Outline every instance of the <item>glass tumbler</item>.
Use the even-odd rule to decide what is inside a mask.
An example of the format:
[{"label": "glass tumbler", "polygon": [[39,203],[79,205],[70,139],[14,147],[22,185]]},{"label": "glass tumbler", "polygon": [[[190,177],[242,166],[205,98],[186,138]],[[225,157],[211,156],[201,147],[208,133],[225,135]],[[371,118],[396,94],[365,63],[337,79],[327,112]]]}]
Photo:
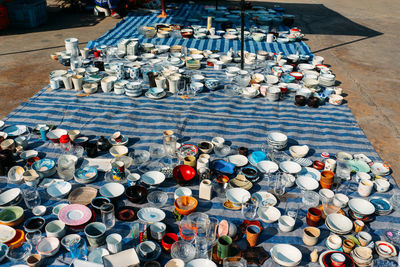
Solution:
[{"label": "glass tumbler", "polygon": [[35,207],[36,206],[40,205],[41,201],[41,199],[38,191],[37,188],[33,187],[28,187],[30,188],[23,189],[22,192],[25,203],[27,207],[31,209]]},{"label": "glass tumbler", "polygon": [[114,205],[111,203],[104,203],[100,208],[102,221],[106,226],[107,230],[113,228],[113,227],[115,224],[115,220]]},{"label": "glass tumbler", "polygon": [[182,220],[179,225],[179,231],[181,238],[187,241],[193,241],[196,236],[197,236],[198,228],[198,224],[190,220]]},{"label": "glass tumbler", "polygon": [[165,153],[166,155],[171,156],[175,156],[176,150],[177,137],[174,135],[165,135],[163,138],[163,142]]}]

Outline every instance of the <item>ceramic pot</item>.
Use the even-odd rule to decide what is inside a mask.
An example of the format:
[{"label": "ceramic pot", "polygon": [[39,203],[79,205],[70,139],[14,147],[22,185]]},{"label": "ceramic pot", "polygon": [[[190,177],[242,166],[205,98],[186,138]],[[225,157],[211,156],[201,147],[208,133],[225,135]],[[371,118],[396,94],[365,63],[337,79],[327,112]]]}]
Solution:
[{"label": "ceramic pot", "polygon": [[308,99],[308,103],[307,103],[309,107],[316,108],[318,108],[319,104],[319,98],[317,97],[311,97]]},{"label": "ceramic pot", "polygon": [[332,181],[332,183],[328,183],[324,181],[321,179],[320,182],[321,188],[324,189],[330,189],[332,187],[333,183]]},{"label": "ceramic pot", "polygon": [[258,239],[261,232],[261,228],[259,226],[255,225],[249,225],[246,229],[246,239],[250,247],[255,247],[257,244]]},{"label": "ceramic pot", "polygon": [[308,210],[306,218],[306,221],[309,226],[318,226],[320,222],[322,214],[322,212],[320,209],[313,207]]},{"label": "ceramic pot", "polygon": [[305,96],[300,95],[296,95],[295,98],[295,105],[298,106],[305,106],[307,101],[305,97]]},{"label": "ceramic pot", "polygon": [[309,246],[313,246],[317,244],[318,240],[318,238],[320,235],[320,231],[318,228],[314,227],[306,227],[303,232],[303,235],[302,239],[305,245]]}]

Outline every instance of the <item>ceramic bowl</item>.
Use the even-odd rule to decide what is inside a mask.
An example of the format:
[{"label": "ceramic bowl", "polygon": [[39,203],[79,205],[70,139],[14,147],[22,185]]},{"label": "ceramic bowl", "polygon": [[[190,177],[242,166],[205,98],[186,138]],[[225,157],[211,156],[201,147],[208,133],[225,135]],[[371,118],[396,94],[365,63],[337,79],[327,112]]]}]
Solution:
[{"label": "ceramic bowl", "polygon": [[59,143],[59,139],[62,135],[66,135],[68,134],[67,130],[61,129],[55,129],[48,132],[47,131],[46,137],[52,141],[54,143]]},{"label": "ceramic bowl", "polygon": [[13,188],[5,191],[0,194],[0,206],[11,206],[17,204],[21,201],[22,197],[21,190],[18,188]]},{"label": "ceramic bowl", "polygon": [[24,211],[21,207],[17,206],[10,206],[2,209],[0,213],[0,224],[9,226],[14,227],[20,224],[24,219]]},{"label": "ceramic bowl", "polygon": [[280,169],[286,173],[295,174],[299,173],[302,169],[302,168],[298,163],[291,161],[284,161],[279,164]]},{"label": "ceramic bowl", "polygon": [[320,198],[321,200],[328,199],[333,199],[335,195],[333,191],[329,189],[320,189],[319,192]]},{"label": "ceramic bowl", "polygon": [[61,245],[64,246],[67,251],[70,251],[70,248],[72,244],[80,243],[81,239],[81,237],[77,234],[70,234],[65,236],[64,236],[61,241]]},{"label": "ceramic bowl", "polygon": [[231,202],[235,204],[241,204],[247,202],[250,198],[251,197],[250,193],[246,190],[242,188],[231,188],[233,189],[228,189],[226,192],[226,198]]},{"label": "ceramic bowl", "polygon": [[88,94],[92,94],[96,92],[97,92],[98,86],[98,84],[94,82],[91,82],[83,84],[82,88],[85,93]]},{"label": "ceramic bowl", "polygon": [[349,200],[348,196],[345,195],[341,193],[337,193],[337,195],[336,193],[333,199],[333,204],[336,206],[343,208],[347,206]]},{"label": "ceramic bowl", "polygon": [[377,192],[382,193],[387,192],[389,190],[390,186],[390,182],[386,181],[388,180],[382,179],[376,179],[374,182],[375,188]]},{"label": "ceramic bowl", "polygon": [[373,204],[371,204],[368,200],[361,198],[352,198],[348,203],[349,208],[351,209],[356,217],[364,217],[372,214],[375,212],[375,208]]},{"label": "ceramic bowl", "polygon": [[148,203],[149,203],[153,206],[159,208],[163,207],[167,202],[168,200],[168,194],[162,191],[156,190],[158,191],[154,191],[148,194],[147,199]]},{"label": "ceramic bowl", "polygon": [[205,86],[210,90],[214,90],[218,88],[219,84],[219,80],[217,79],[206,79],[205,82]]},{"label": "ceramic bowl", "polygon": [[40,205],[38,206],[37,206],[32,209],[32,213],[36,216],[43,216],[46,212],[46,208],[47,210],[46,206]]},{"label": "ceramic bowl", "polygon": [[186,187],[180,187],[176,189],[174,193],[174,199],[176,199],[181,196],[192,196],[192,190],[190,188]]},{"label": "ceramic bowl", "polygon": [[35,162],[35,163],[32,164],[32,169],[34,169],[40,176],[41,177],[49,177],[55,174],[56,170],[55,163],[55,161],[50,159],[45,158]]},{"label": "ceramic bowl", "polygon": [[128,148],[126,146],[122,145],[115,145],[117,146],[113,146],[109,151],[112,156],[117,157],[126,156],[128,153]]},{"label": "ceramic bowl", "polygon": [[289,232],[293,230],[295,223],[295,219],[287,215],[282,215],[278,220],[278,226],[280,230],[280,231],[285,232]]},{"label": "ceramic bowl", "polygon": [[164,89],[162,88],[154,87],[149,89],[149,93],[155,96],[157,96],[161,95],[164,91]]},{"label": "ceramic bowl", "polygon": [[24,168],[23,168],[19,166],[15,166],[9,169],[7,176],[7,182],[14,184],[21,184],[23,181]]},{"label": "ceramic bowl", "polygon": [[59,204],[54,207],[53,206],[52,213],[52,214],[58,216],[59,211],[64,207],[69,205],[66,203],[61,203]]},{"label": "ceramic bowl", "polygon": [[26,232],[30,233],[41,229],[45,224],[45,220],[43,217],[39,216],[34,216],[36,217],[32,217],[26,220],[23,226]]},{"label": "ceramic bowl", "polygon": [[257,163],[257,168],[263,173],[273,173],[279,170],[279,166],[274,162],[272,161],[262,160]]},{"label": "ceramic bowl", "polygon": [[170,50],[170,46],[168,45],[156,45],[157,50],[158,48],[159,53],[165,53],[169,51]]},{"label": "ceramic bowl", "polygon": [[306,145],[302,145],[304,146],[291,146],[289,149],[289,151],[292,156],[296,158],[301,158],[305,157],[308,153],[309,151],[309,147]]},{"label": "ceramic bowl", "polygon": [[58,251],[60,247],[60,242],[58,238],[54,237],[46,237],[42,239],[41,239],[37,245],[37,247],[36,247],[39,254],[45,257],[47,257],[54,256]]},{"label": "ceramic bowl", "polygon": [[116,183],[107,183],[100,188],[99,191],[101,195],[108,198],[112,200],[113,199],[117,198],[124,194],[125,190],[124,186],[122,184]]},{"label": "ceramic bowl", "polygon": [[97,197],[95,198],[91,201],[91,205],[96,212],[100,213],[100,209],[102,205],[107,203],[111,203],[111,200],[109,198],[105,197]]},{"label": "ceramic bowl", "polygon": [[139,204],[144,202],[146,200],[147,194],[147,189],[143,186],[138,185],[134,185],[127,188],[125,194],[128,199],[130,202]]},{"label": "ceramic bowl", "polygon": [[47,187],[47,192],[50,196],[54,198],[61,199],[67,196],[70,191],[71,191],[72,187],[71,183],[64,181],[58,181],[54,183],[53,183]]},{"label": "ceramic bowl", "polygon": [[328,226],[329,230],[330,230],[338,234],[345,234],[351,231],[353,227],[353,224],[351,220],[347,217],[341,214],[335,213],[333,213],[328,215],[324,223]]},{"label": "ceramic bowl", "polygon": [[59,220],[55,220],[50,222],[45,226],[45,229],[47,237],[52,237],[61,238],[65,235],[66,231],[65,223]]},{"label": "ceramic bowl", "polygon": [[287,244],[277,244],[271,248],[270,253],[273,260],[278,264],[284,266],[296,266],[300,264],[302,258],[302,254],[300,250],[297,248],[291,245]]},{"label": "ceramic bowl", "polygon": [[40,180],[40,176],[35,170],[31,169],[26,171],[22,175],[25,182],[28,186],[37,186],[39,184]]},{"label": "ceramic bowl", "polygon": [[146,184],[149,185],[157,185],[162,183],[165,179],[165,174],[161,173],[163,172],[155,171],[150,171],[145,173],[144,173],[141,178],[141,181]]},{"label": "ceramic bowl", "polygon": [[277,221],[281,216],[281,212],[276,208],[271,206],[268,206],[264,207],[260,207],[257,212],[257,213],[261,220],[267,223],[273,223]]},{"label": "ceramic bowl", "polygon": [[189,214],[191,213],[197,208],[198,202],[196,198],[189,196],[181,196],[176,199],[175,198],[174,204],[175,208],[179,214],[184,215],[184,216]]},{"label": "ceramic bowl", "polygon": [[326,244],[329,249],[335,250],[339,249],[342,245],[342,240],[340,236],[335,234],[331,234],[328,238],[327,237]]},{"label": "ceramic bowl", "polygon": [[197,144],[199,145],[197,145],[198,149],[204,154],[208,154],[212,152],[211,151],[213,150],[213,144],[211,142],[205,141],[203,141]]},{"label": "ceramic bowl", "polygon": [[38,152],[34,150],[25,150],[27,151],[23,151],[20,155],[20,159],[21,158],[25,160],[27,160],[33,157],[37,157],[38,156]]}]

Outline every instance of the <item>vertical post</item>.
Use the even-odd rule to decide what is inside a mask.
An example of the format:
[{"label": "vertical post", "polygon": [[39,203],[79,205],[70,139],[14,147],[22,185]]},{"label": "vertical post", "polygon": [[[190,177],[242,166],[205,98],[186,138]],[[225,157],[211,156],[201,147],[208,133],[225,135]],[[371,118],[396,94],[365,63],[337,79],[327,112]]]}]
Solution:
[{"label": "vertical post", "polygon": [[218,0],[216,0],[216,5],[215,3],[216,9],[217,11],[218,9]]},{"label": "vertical post", "polygon": [[245,0],[241,0],[241,68],[243,71],[244,67],[244,27],[245,21],[244,17],[245,9]]}]

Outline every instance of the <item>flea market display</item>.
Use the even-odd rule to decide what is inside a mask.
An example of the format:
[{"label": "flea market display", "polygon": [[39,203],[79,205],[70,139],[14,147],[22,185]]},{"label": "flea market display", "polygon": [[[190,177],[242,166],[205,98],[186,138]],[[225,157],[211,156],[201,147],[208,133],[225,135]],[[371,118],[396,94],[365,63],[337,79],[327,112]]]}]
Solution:
[{"label": "flea market display", "polygon": [[[201,130],[191,135],[179,128],[158,128],[156,120],[148,138],[153,142],[145,148],[136,145],[137,139],[145,143],[142,130],[130,132],[116,123],[109,127],[109,121],[103,121],[108,135],[90,128],[90,122],[78,127],[66,117],[62,125],[50,124],[53,114],[38,123],[14,123],[12,116],[23,116],[16,112],[0,123],[0,175],[6,178],[0,194],[0,261],[4,265],[45,266],[52,265],[93,266],[291,266],[396,266],[400,239],[399,220],[400,196],[389,166],[375,157],[359,151],[369,144],[353,142],[361,147],[352,151],[333,147],[325,148],[323,138],[318,139],[315,147],[286,131],[262,128],[254,141],[246,132],[261,129],[254,126],[228,130],[246,136],[239,141],[224,134],[213,134],[208,138],[199,137],[215,125],[201,125]],[[222,99],[232,99],[271,108],[280,105],[297,113],[312,114],[309,119],[314,127],[325,127],[329,122],[328,112],[345,113],[340,109],[345,103],[333,72],[320,56],[259,50],[254,53],[245,51],[243,56],[232,48],[226,51],[190,48],[180,44],[170,45],[156,43],[160,39],[193,39],[232,40],[240,38],[240,11],[222,7],[218,10],[204,7],[205,16],[185,20],[191,24],[157,23],[153,25],[137,25],[139,33],[150,41],[142,42],[137,38],[122,38],[116,45],[79,49],[77,37],[65,39],[65,50],[50,56],[68,68],[51,71],[49,78],[50,85],[44,97],[59,93],[70,97],[71,102],[54,103],[72,110],[83,102],[79,112],[87,112],[93,100],[104,101],[105,109],[116,99],[122,103],[104,116],[111,117],[132,112],[138,105],[141,117],[150,112],[157,117],[159,110],[145,104],[169,108],[173,117],[179,117],[180,106],[173,103],[190,103],[210,96]],[[255,43],[299,43],[304,36],[300,29],[293,26],[294,16],[285,14],[280,6],[269,9],[255,6],[246,11],[252,22],[244,34],[245,38]],[[231,112],[224,118],[228,121],[239,114],[244,122],[253,110]],[[338,144],[347,136],[339,129],[335,136]],[[187,115],[212,116],[213,109]],[[339,121],[344,129],[354,122]],[[257,114],[260,125],[265,114]],[[169,99],[173,105],[162,106]],[[35,105],[34,98],[26,106]],[[278,30],[283,23],[287,30]]]}]

